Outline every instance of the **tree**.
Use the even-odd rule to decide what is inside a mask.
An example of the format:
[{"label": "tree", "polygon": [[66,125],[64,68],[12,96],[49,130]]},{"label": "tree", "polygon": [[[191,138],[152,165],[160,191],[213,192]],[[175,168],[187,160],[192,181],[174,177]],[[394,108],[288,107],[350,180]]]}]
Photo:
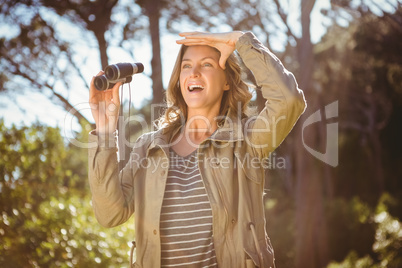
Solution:
[{"label": "tree", "polygon": [[[79,74],[77,65],[71,61],[72,53],[67,43],[58,38],[54,28],[45,20],[41,16],[38,9],[29,9],[21,3],[12,3],[8,2],[1,5],[1,14],[7,13],[12,14],[15,8],[20,12],[26,12],[24,18],[12,15],[4,17],[6,21],[16,27],[19,32],[18,36],[10,38],[0,38],[0,66],[2,74],[1,91],[11,91],[11,89],[21,89],[30,90],[35,89],[41,92],[50,92],[52,97],[63,107],[68,111],[72,111],[79,121],[88,121],[80,112],[75,110],[73,106],[65,96],[55,88],[57,84],[68,88],[70,82],[66,74],[71,73]],[[70,62],[70,64],[62,64],[62,62]],[[43,69],[44,73],[37,72]]]},{"label": "tree", "polygon": [[[132,50],[132,40],[138,40],[136,33],[143,31],[146,26],[143,21],[129,19],[139,17],[143,14],[148,17],[152,48],[151,73],[151,78],[153,82],[153,96],[152,103],[159,103],[163,101],[164,91],[162,81],[162,66],[160,54],[159,8],[162,1],[138,1],[143,11],[135,3],[127,3],[119,5],[117,0],[82,1],[5,1],[0,11],[5,21],[20,29],[20,33],[12,38],[4,38],[0,41],[1,45],[0,54],[2,58],[0,64],[3,76],[9,77],[9,82],[3,82],[2,87],[4,91],[14,88],[22,88],[27,87],[38,90],[46,94],[51,93],[51,98],[59,101],[67,111],[77,118],[79,122],[90,123],[91,120],[75,109],[74,104],[68,97],[74,87],[79,87],[89,89],[89,79],[85,77],[82,66],[93,59],[84,57],[83,50],[90,50],[92,46],[97,47],[100,57],[101,68],[104,69],[109,63],[109,56],[106,50],[113,45],[118,45]],[[90,43],[76,46],[77,39],[67,41],[57,22],[59,20],[65,20],[75,27],[77,37],[88,39]],[[127,161],[130,149],[126,147],[125,138],[120,138],[121,159]],[[122,17],[127,19],[121,23],[116,21],[116,12]],[[33,14],[29,17],[18,15],[22,13]],[[45,75],[37,71],[43,69],[47,70]],[[134,128],[132,132],[138,132],[139,128]],[[114,34],[116,32],[122,33],[122,35]],[[119,129],[122,134],[125,129]],[[78,84],[77,77],[81,79]],[[91,43],[94,39],[97,43]],[[92,69],[97,70],[95,65]]]},{"label": "tree", "polygon": [[[321,43],[316,46],[317,77],[322,77],[321,86],[330,94],[324,98],[337,98],[339,102],[339,157],[341,165],[330,173],[334,180],[329,181],[329,186],[332,190],[332,199],[327,199],[326,215],[329,229],[331,230],[329,239],[330,259],[340,261],[351,251],[357,257],[367,255],[375,263],[385,259],[372,244],[379,243],[386,243],[387,239],[375,242],[376,235],[382,227],[375,224],[375,215],[359,216],[359,220],[348,221],[353,219],[344,203],[353,203],[357,197],[365,204],[361,211],[373,210],[381,200],[381,196],[387,192],[399,197],[401,185],[396,178],[401,176],[397,162],[402,160],[402,155],[398,152],[402,145],[395,136],[402,133],[400,122],[401,115],[401,94],[402,60],[398,52],[402,42],[401,22],[401,7],[390,13],[385,12],[380,16],[375,14],[367,7],[360,6],[357,10],[348,8],[346,10],[357,17],[346,26],[334,25],[324,37]],[[401,218],[400,208],[402,204],[398,201],[387,207],[390,213],[397,217]],[[339,247],[339,241],[343,241],[343,246]],[[357,211],[353,214],[358,215]]]},{"label": "tree", "polygon": [[13,127],[8,130],[0,119],[0,152],[2,156],[0,160],[0,209],[2,217],[0,221],[0,236],[2,242],[0,246],[0,267],[117,267],[128,262],[128,254],[129,248],[127,244],[134,235],[133,225],[125,224],[120,227],[108,230],[102,227],[96,222],[90,203],[90,193],[87,181],[87,151],[70,144],[66,144],[60,134],[58,129],[37,125],[19,128]]}]

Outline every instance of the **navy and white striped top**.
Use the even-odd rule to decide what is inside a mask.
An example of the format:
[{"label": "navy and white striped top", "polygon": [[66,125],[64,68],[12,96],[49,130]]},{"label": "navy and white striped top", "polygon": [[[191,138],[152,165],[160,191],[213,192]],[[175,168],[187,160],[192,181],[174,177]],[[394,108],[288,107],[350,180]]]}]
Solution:
[{"label": "navy and white striped top", "polygon": [[170,152],[170,164],[161,214],[160,225],[161,249],[161,267],[218,267],[213,243],[212,220],[212,211],[205,187],[200,174],[197,161],[197,150],[185,157],[181,157],[172,150]]}]

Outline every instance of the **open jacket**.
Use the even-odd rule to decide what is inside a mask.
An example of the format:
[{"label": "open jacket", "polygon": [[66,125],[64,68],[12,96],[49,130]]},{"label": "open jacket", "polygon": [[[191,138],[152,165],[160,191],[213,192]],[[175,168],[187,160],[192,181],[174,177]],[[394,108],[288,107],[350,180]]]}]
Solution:
[{"label": "open jacket", "polygon": [[[252,71],[266,101],[265,107],[258,116],[243,119],[227,117],[215,133],[203,142],[198,149],[199,168],[211,205],[213,217],[213,237],[217,260],[219,267],[274,267],[273,249],[266,233],[263,198],[264,188],[264,166],[262,161],[281,143],[291,130],[306,106],[303,93],[298,87],[293,74],[287,71],[277,57],[259,42],[252,33],[247,32],[237,42],[236,49],[247,67]],[[135,213],[136,267],[154,268],[160,267],[161,251],[159,232],[160,215],[169,165],[169,147],[173,134],[168,134],[162,129],[142,135],[132,148],[130,160],[122,172],[118,171],[116,137],[101,137],[90,135],[89,140],[96,145],[89,149],[89,179],[95,215],[100,224],[106,227],[113,227],[125,222]]]}]

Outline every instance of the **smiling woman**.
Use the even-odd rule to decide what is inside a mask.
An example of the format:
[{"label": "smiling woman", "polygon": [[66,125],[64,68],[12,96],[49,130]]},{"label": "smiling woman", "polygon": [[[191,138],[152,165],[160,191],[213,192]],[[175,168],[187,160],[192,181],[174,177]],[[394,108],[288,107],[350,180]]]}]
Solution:
[{"label": "smiling woman", "polygon": [[220,54],[215,50],[208,46],[194,46],[186,49],[182,61],[180,75],[180,83],[181,93],[188,108],[188,112],[187,117],[190,118],[195,115],[202,115],[208,117],[209,114],[215,115],[219,112],[220,104],[222,99],[223,93],[229,89],[229,88],[224,71],[219,65]]},{"label": "smiling woman", "polygon": [[[160,118],[158,131],[145,134],[134,144],[130,160],[126,167],[119,171],[116,155],[117,150],[115,133],[119,108],[118,83],[113,89],[99,92],[91,82],[90,101],[96,127],[89,137],[97,146],[89,149],[89,180],[93,197],[93,206],[97,219],[103,226],[112,227],[124,223],[135,211],[136,244],[136,259],[134,267],[275,267],[273,249],[265,229],[265,215],[263,199],[264,189],[264,160],[284,140],[306,107],[302,91],[298,87],[293,75],[285,69],[280,61],[249,32],[209,33],[190,32],[180,34],[185,38],[176,42],[182,45],[173,70],[166,94],[167,107],[165,114]],[[247,106],[251,96],[247,86],[241,79],[241,70],[237,59],[233,53],[236,49],[244,63],[253,73],[267,103],[258,116],[250,117],[247,112]],[[246,159],[258,160],[250,162]]]},{"label": "smiling woman", "polygon": [[[218,49],[208,46],[194,46],[192,47],[183,45],[181,48],[173,70],[166,94],[167,102],[168,106],[164,115],[159,122],[159,127],[171,131],[178,128],[182,121],[188,118],[188,105],[184,99],[184,96],[192,96],[185,93],[186,86],[190,92],[194,89],[198,92],[205,88],[203,83],[206,83],[204,74],[208,72],[210,76],[223,73],[225,77],[220,79],[224,85],[214,85],[218,83],[213,77],[213,85],[209,86],[211,91],[212,87],[218,94],[221,105],[220,104],[218,116],[222,119],[229,112],[234,116],[239,114],[242,118],[249,115],[249,110],[247,105],[253,95],[248,91],[248,87],[241,79],[241,71],[237,60],[234,54],[230,54],[223,67],[220,65],[221,53]],[[200,62],[191,64],[191,59],[186,58],[192,55],[197,55],[197,50],[205,56],[198,55]],[[180,81],[186,76],[192,76],[187,86]],[[196,83],[200,84],[198,88]],[[183,57],[186,53],[187,57]]]}]

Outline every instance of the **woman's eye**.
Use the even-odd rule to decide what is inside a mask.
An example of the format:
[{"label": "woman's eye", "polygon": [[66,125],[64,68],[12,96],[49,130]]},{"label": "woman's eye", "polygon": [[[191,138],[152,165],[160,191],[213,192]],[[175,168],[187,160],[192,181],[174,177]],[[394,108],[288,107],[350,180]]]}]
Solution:
[{"label": "woman's eye", "polygon": [[212,64],[210,63],[204,63],[204,66],[207,67],[212,67]]},{"label": "woman's eye", "polygon": [[184,64],[182,67],[183,69],[188,68],[190,68],[190,65],[188,64]]}]

